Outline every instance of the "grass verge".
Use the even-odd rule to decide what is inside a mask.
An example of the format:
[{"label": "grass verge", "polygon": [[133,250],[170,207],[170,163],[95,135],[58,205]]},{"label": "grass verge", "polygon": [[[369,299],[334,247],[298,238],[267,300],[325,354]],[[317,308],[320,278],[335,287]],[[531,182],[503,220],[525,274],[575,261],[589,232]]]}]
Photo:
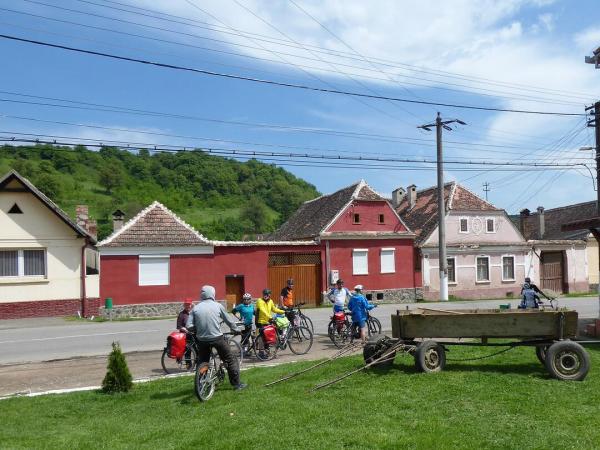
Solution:
[{"label": "grass verge", "polygon": [[[290,364],[269,368],[256,368],[243,372],[243,380],[251,385],[244,391],[236,392],[225,382],[208,403],[200,403],[194,395],[192,377],[167,379],[135,386],[129,394],[106,395],[96,391],[30,398],[15,398],[1,402],[0,442],[4,448],[257,448],[265,449],[300,448],[346,449],[351,448],[473,448],[597,448],[600,438],[597,415],[600,402],[600,350],[590,348],[593,368],[584,382],[563,382],[550,379],[531,348],[517,348],[493,358],[469,362],[449,361],[445,371],[435,374],[422,374],[415,371],[412,358],[399,355],[390,371],[372,370],[360,373],[322,391],[309,392],[314,385],[360,366],[360,357],[346,358],[271,388],[261,387],[265,383],[313,363]],[[451,348],[447,358],[458,359],[492,354],[495,348]]]}]

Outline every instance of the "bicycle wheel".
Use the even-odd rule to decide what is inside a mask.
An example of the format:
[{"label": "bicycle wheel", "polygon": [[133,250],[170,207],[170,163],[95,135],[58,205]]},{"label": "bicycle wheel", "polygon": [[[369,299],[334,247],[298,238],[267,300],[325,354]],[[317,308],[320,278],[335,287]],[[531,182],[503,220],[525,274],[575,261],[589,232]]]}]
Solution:
[{"label": "bicycle wheel", "polygon": [[161,358],[161,364],[165,373],[168,374],[172,374],[189,372],[193,372],[196,367],[197,355],[194,347],[191,346],[186,349],[185,355],[181,358],[176,359],[168,357],[168,352],[166,348],[163,351]]},{"label": "bicycle wheel", "polygon": [[267,361],[272,359],[276,356],[277,350],[277,344],[273,344],[268,346],[265,343],[262,335],[260,335],[255,338],[253,349],[257,358],[262,361]]},{"label": "bicycle wheel", "polygon": [[216,387],[216,383],[213,360],[208,363],[199,364],[196,370],[194,387],[196,395],[200,401],[208,401],[213,396]]},{"label": "bicycle wheel", "polygon": [[235,357],[238,361],[238,364],[241,366],[244,355],[242,347],[238,342],[233,339],[228,339],[229,348],[231,352]]},{"label": "bicycle wheel", "polygon": [[382,327],[380,322],[377,318],[373,317],[369,317],[367,322],[368,328],[368,335],[370,336],[374,335],[381,334],[381,329]]},{"label": "bicycle wheel", "polygon": [[313,342],[313,335],[311,331],[306,327],[301,326],[299,327],[294,327],[290,330],[290,334],[288,340],[288,344],[291,351],[295,354],[300,355],[305,354],[309,351],[312,346]]},{"label": "bicycle wheel", "polygon": [[332,340],[335,346],[339,348],[343,347],[352,340],[352,328],[351,324],[345,322],[340,326],[336,326],[332,335]]},{"label": "bicycle wheel", "polygon": [[336,327],[336,324],[334,320],[333,319],[329,322],[327,332],[329,338],[333,341],[334,339],[333,335],[335,331]]},{"label": "bicycle wheel", "polygon": [[307,316],[302,313],[300,313],[300,326],[303,326],[307,328],[314,334],[314,328],[312,320]]}]

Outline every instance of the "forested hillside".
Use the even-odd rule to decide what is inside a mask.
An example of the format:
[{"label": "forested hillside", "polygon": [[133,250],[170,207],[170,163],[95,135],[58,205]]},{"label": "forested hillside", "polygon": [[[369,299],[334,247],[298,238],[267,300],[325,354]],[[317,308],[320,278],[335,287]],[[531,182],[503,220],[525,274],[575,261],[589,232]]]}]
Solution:
[{"label": "forested hillside", "polygon": [[107,236],[112,230],[111,213],[118,208],[124,211],[127,219],[155,200],[159,200],[210,239],[238,239],[273,230],[289,217],[301,203],[319,195],[315,187],[280,168],[253,160],[245,162],[209,155],[201,150],[170,153],[152,153],[141,149],[138,154],[114,148],[104,148],[94,152],[82,146],[74,148],[45,145],[30,146],[0,146],[0,177],[13,168],[26,177],[74,218],[75,204],[89,204],[91,217],[98,221],[99,239]]}]

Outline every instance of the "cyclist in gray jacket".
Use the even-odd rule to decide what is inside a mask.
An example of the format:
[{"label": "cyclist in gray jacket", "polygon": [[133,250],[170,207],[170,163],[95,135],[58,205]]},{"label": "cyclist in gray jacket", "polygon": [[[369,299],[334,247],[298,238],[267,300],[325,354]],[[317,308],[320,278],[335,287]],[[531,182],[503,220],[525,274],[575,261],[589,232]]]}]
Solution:
[{"label": "cyclist in gray jacket", "polygon": [[239,365],[237,359],[231,352],[228,344],[225,340],[220,328],[221,321],[223,321],[229,326],[232,331],[237,332],[237,326],[235,322],[227,313],[224,307],[215,301],[215,287],[208,285],[204,285],[201,291],[201,301],[192,309],[186,325],[187,329],[194,325],[196,329],[196,336],[198,343],[198,351],[199,363],[209,362],[211,349],[213,346],[217,351],[219,356],[226,366],[230,383],[237,390],[243,389],[248,386],[240,381],[240,374]]}]

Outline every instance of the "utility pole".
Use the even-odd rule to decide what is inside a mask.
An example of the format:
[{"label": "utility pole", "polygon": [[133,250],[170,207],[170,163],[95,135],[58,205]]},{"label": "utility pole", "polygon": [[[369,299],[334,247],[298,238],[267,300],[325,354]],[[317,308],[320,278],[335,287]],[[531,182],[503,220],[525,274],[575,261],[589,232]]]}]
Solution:
[{"label": "utility pole", "polygon": [[[586,108],[586,112],[590,110],[593,117],[587,121],[587,127],[595,127],[595,151],[596,173],[597,199],[597,216],[600,217],[600,187],[597,182],[600,182],[600,101],[598,101],[591,107]],[[598,249],[599,265],[600,263],[600,231],[596,228],[591,228],[590,230],[597,241]],[[600,318],[600,281],[598,287],[599,316]],[[599,268],[599,282],[600,280],[600,266]]]},{"label": "utility pole", "polygon": [[443,163],[442,140],[442,129],[453,131],[448,125],[455,122],[465,126],[466,123],[457,119],[442,121],[439,111],[435,123],[428,124],[417,127],[429,131],[435,126],[436,130],[437,154],[437,174],[438,196],[438,226],[439,242],[438,246],[440,289],[440,301],[448,301],[448,270],[446,253],[445,234],[445,213],[444,190]]},{"label": "utility pole", "polygon": [[491,189],[488,187],[490,186],[488,182],[484,182],[486,183],[483,183],[483,189],[485,193],[485,198],[487,202],[488,200],[488,191],[489,193]]}]

